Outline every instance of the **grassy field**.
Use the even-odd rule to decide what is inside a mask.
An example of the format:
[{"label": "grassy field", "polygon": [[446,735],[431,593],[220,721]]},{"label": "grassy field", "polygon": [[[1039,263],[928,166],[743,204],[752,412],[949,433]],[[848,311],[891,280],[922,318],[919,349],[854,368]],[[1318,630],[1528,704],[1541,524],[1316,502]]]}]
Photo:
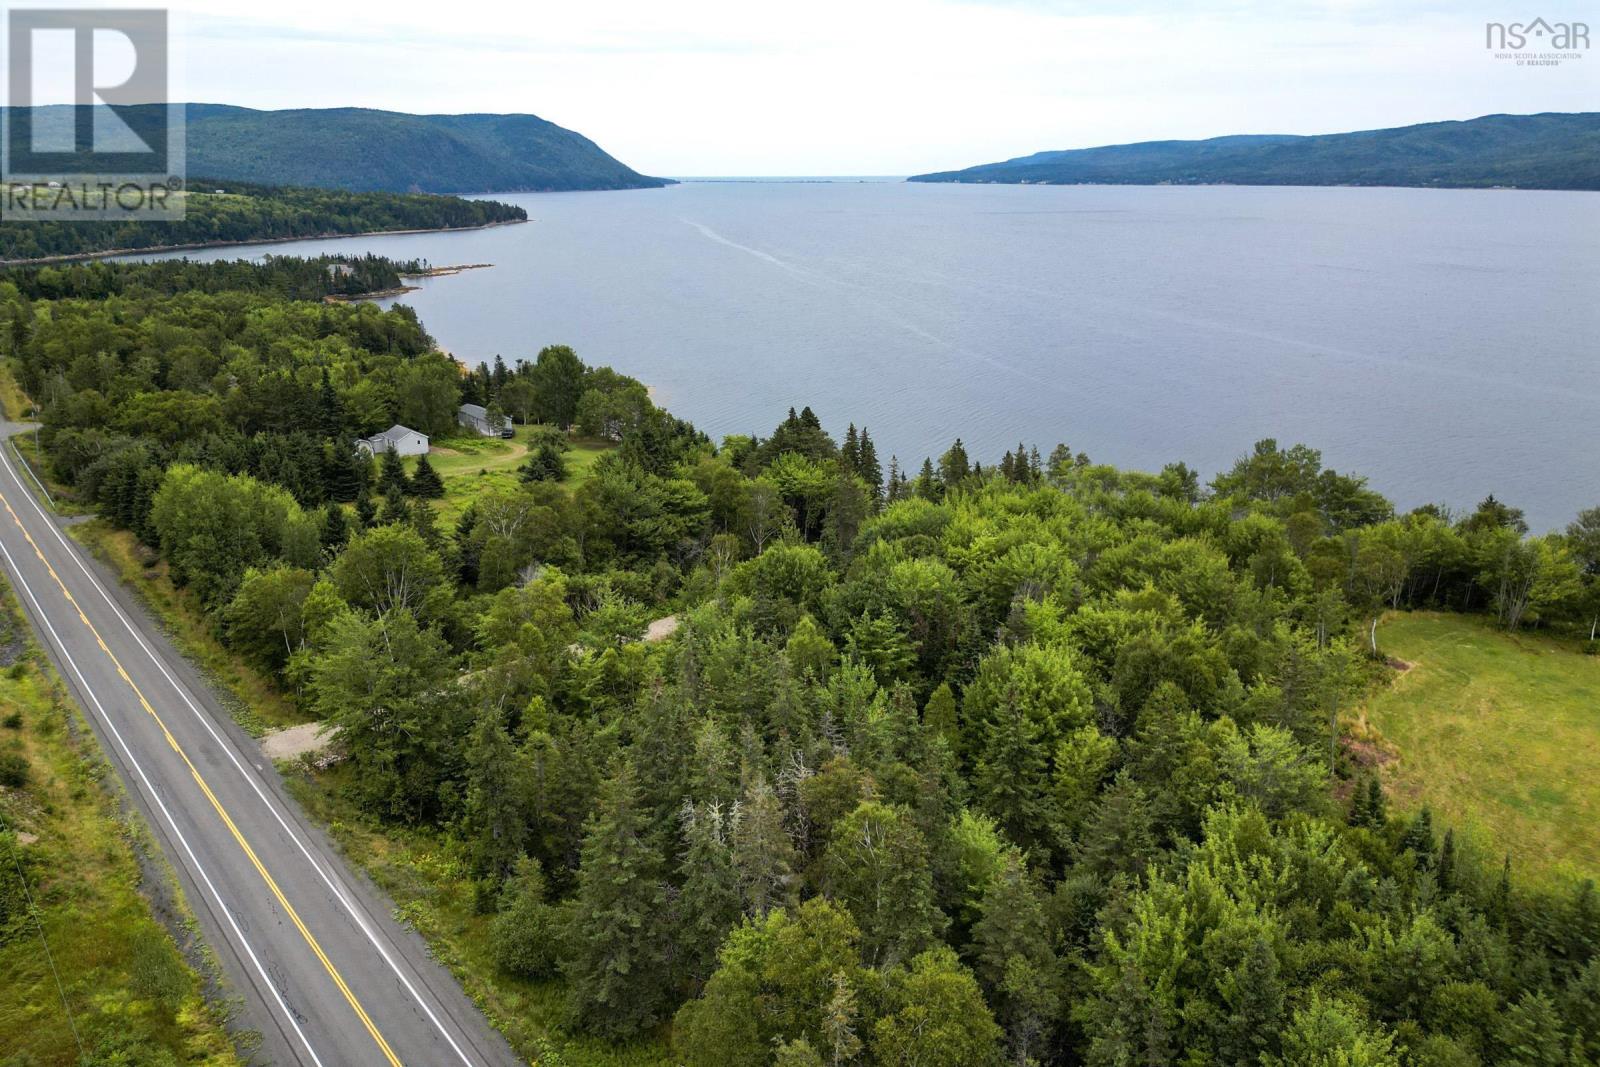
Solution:
[{"label": "grassy field", "polygon": [[1399,755],[1385,772],[1396,799],[1408,807],[1431,805],[1437,826],[1452,825],[1494,857],[1509,850],[1518,869],[1536,877],[1554,880],[1600,876],[1600,777],[1595,774],[1600,748],[1600,658],[1583,655],[1574,645],[1539,636],[1506,634],[1481,618],[1449,614],[1418,613],[1388,615],[1378,633],[1385,654],[1411,665],[1370,701],[1365,715]]},{"label": "grassy field", "polygon": [[218,1010],[203,999],[201,981],[138,889],[150,870],[165,882],[154,889],[163,906],[185,914],[169,871],[144,839],[142,823],[125,815],[102,779],[111,774],[78,711],[64,699],[62,685],[26,640],[21,622],[0,582],[0,782],[0,902],[0,1064],[64,1064],[80,1062],[78,1041],[96,1063],[221,1065],[238,1063]]},{"label": "grassy field", "polygon": [[[451,526],[476,495],[492,488],[511,488],[520,484],[518,469],[527,457],[528,441],[541,428],[530,426],[517,426],[512,441],[473,435],[439,439],[428,458],[445,483],[446,496],[434,505],[442,525]],[[582,483],[599,458],[615,446],[608,442],[572,438],[572,449],[564,454],[569,476],[563,485],[574,487]],[[407,459],[405,464],[408,474],[415,468],[416,459]]]},{"label": "grassy field", "polygon": [[565,985],[558,980],[535,983],[498,972],[490,957],[490,916],[476,913],[469,867],[453,845],[430,831],[409,832],[396,826],[376,827],[342,797],[340,788],[344,767],[315,773],[292,769],[285,777],[292,794],[315,819],[327,826],[340,850],[369,874],[393,899],[398,916],[422,933],[434,955],[453,972],[490,1021],[504,1033],[516,1051],[531,1062],[593,1067],[666,1067],[673,1062],[664,1041],[641,1041],[619,1047],[590,1038],[564,1036],[560,1030],[566,1002]]}]

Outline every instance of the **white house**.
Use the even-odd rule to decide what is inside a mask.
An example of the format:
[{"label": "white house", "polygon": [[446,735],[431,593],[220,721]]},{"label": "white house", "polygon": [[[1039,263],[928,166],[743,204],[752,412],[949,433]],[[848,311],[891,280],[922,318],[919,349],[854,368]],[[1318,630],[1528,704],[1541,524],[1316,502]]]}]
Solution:
[{"label": "white house", "polygon": [[425,454],[429,449],[429,439],[426,435],[398,424],[370,437],[358,439],[356,443],[356,450],[375,457],[391,449],[401,457]]},{"label": "white house", "polygon": [[503,416],[498,417],[498,421],[492,420],[484,406],[475,404],[461,404],[458,410],[457,421],[459,425],[473,429],[482,436],[495,437],[504,437],[511,428],[509,420]]}]

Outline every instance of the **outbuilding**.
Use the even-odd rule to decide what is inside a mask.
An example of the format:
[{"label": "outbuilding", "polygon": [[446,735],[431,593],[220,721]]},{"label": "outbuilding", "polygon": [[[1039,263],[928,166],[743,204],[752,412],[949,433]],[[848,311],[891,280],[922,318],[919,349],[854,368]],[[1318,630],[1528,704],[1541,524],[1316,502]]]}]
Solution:
[{"label": "outbuilding", "polygon": [[429,440],[428,436],[399,424],[395,425],[388,429],[370,437],[358,439],[356,443],[356,450],[376,457],[392,449],[398,455],[403,457],[421,455],[429,451]]},{"label": "outbuilding", "polygon": [[472,429],[484,437],[510,437],[510,420],[503,416],[491,417],[483,405],[464,403],[458,409],[457,421],[460,426]]}]

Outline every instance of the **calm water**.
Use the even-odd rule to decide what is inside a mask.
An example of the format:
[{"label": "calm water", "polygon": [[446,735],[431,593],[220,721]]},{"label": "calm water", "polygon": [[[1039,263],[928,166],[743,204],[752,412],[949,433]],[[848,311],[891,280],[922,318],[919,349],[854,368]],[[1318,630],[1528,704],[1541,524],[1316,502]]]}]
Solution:
[{"label": "calm water", "polygon": [[811,404],[830,429],[867,424],[886,463],[891,452],[913,468],[958,435],[986,463],[1022,439],[1046,452],[1061,440],[1101,461],[1148,469],[1182,458],[1210,477],[1264,435],[1317,446],[1332,467],[1360,472],[1405,507],[1432,500],[1468,507],[1489,492],[1525,508],[1537,530],[1563,525],[1579,508],[1600,503],[1600,194],[1372,189],[955,186],[874,183],[694,183],[656,191],[505,196],[526,206],[533,223],[477,232],[303,242],[248,251],[367,251],[442,264],[489,262],[495,267],[431,280],[406,297],[444,348],[466,360],[531,358],[544,343],[569,343],[590,363],[608,363],[653,385],[658,401],[713,435],[769,431],[791,405]]}]

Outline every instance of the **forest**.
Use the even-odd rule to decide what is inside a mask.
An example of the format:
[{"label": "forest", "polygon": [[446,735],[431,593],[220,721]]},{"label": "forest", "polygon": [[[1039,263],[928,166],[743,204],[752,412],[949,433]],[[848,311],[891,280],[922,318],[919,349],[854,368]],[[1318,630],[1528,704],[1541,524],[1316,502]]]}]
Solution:
[{"label": "forest", "polygon": [[1157,141],[1038,153],[1002,162],[912,177],[911,181],[1030,183],[1344,185],[1593,190],[1600,187],[1595,148],[1600,140],[1600,114],[1591,113],[1495,114],[1463,121],[1432,122],[1394,128],[1305,136],[1273,134],[1224,136],[1195,141]]},{"label": "forest", "polygon": [[[568,1036],[656,1044],[687,1065],[1257,1064],[1314,1067],[1588,1065],[1600,1062],[1600,904],[1592,883],[1539,884],[1421,811],[1401,810],[1340,731],[1382,665],[1381,614],[1422,607],[1481,615],[1510,630],[1541,629],[1593,644],[1600,607],[1600,507],[1585,511],[1562,533],[1531,537],[1518,509],[1491,496],[1464,515],[1433,505],[1401,514],[1360,476],[1326,469],[1316,449],[1262,440],[1209,482],[1180,461],[1153,473],[1113,469],[1062,443],[976,458],[961,444],[905,466],[854,424],[836,436],[800,404],[765,437],[709,438],[653,404],[642,384],[560,346],[467,372],[437,350],[411,310],[322,301],[331,284],[359,284],[322,261],[86,266],[13,269],[0,276],[0,350],[38,406],[49,476],[164,559],[228,645],[267,673],[309,716],[337,726],[345,795],[375,826],[428,836],[464,860],[503,975],[561,983],[567,1008],[552,1049]],[[357,456],[353,438],[396,423],[447,436],[463,400],[545,428],[515,487],[482,492],[447,526],[435,512],[442,485],[431,464]],[[580,480],[564,460],[573,434],[614,444]],[[641,641],[647,621],[672,613],[681,623],[669,640]],[[379,286],[400,267],[364,260],[359,283]]]},{"label": "forest", "polygon": [[194,179],[184,194],[185,218],[156,226],[140,221],[33,221],[0,227],[0,263],[176,246],[186,247],[249,241],[269,241],[392,230],[469,228],[498,223],[527,221],[525,209],[493,201],[414,193],[348,191],[314,188],[251,185],[238,182]]}]

